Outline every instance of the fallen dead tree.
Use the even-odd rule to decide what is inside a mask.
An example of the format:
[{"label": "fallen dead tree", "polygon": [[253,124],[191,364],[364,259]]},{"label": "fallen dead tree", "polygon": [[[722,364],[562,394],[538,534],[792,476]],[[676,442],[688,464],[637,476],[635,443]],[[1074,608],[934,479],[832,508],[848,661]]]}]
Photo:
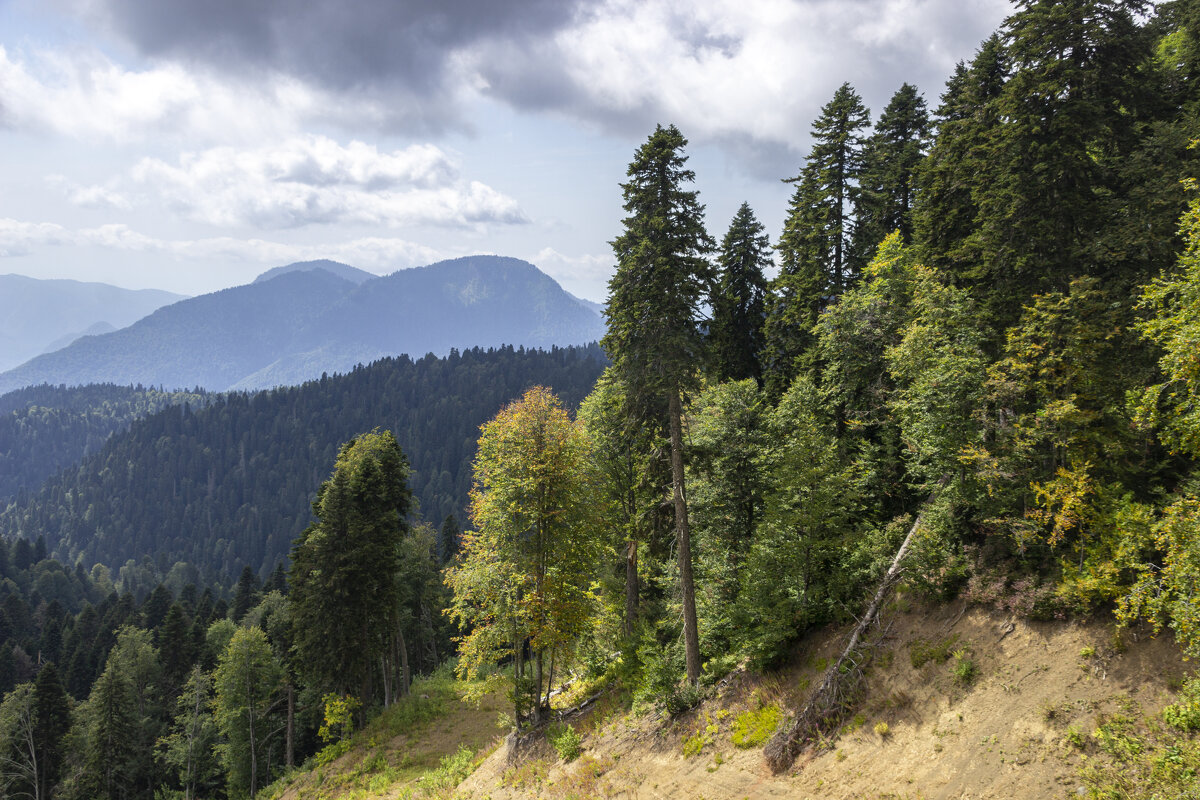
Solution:
[{"label": "fallen dead tree", "polygon": [[908,532],[878,588],[865,614],[855,627],[842,654],[826,671],[822,679],[792,723],[772,737],[764,748],[764,757],[767,765],[775,774],[788,769],[806,746],[839,719],[848,706],[860,682],[866,661],[864,633],[877,622],[879,612],[902,575],[902,565],[915,535],[923,523],[925,512],[949,478],[943,477],[931,494]]}]

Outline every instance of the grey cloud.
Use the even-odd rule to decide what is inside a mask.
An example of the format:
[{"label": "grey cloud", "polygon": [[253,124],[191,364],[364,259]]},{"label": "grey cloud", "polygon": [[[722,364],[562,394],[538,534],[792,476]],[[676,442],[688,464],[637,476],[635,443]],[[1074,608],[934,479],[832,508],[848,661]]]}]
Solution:
[{"label": "grey cloud", "polygon": [[154,0],[99,0],[86,6],[88,15],[150,56],[197,61],[223,70],[242,71],[248,68],[289,74],[324,87],[350,92],[365,92],[390,86],[430,99],[445,90],[451,54],[482,40],[533,41],[571,22],[575,4],[561,0],[228,0]]}]

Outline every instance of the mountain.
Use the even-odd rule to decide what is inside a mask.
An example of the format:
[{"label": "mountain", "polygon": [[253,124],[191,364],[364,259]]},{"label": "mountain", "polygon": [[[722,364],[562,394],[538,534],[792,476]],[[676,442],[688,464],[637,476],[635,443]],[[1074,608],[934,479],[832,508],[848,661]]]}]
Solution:
[{"label": "mountain", "polygon": [[322,269],[344,279],[356,284],[360,284],[378,277],[374,274],[352,266],[326,259],[294,263],[274,268],[263,273],[256,278],[254,283],[263,283],[285,273],[311,271],[317,269]]},{"label": "mountain", "polygon": [[176,561],[192,562],[212,581],[228,584],[247,563],[263,576],[287,556],[293,539],[311,521],[311,503],[317,487],[329,474],[341,443],[377,427],[393,431],[411,464],[409,483],[424,518],[437,526],[451,512],[463,520],[479,426],[532,385],[551,386],[568,406],[578,406],[605,366],[603,351],[595,344],[585,348],[464,350],[445,357],[389,358],[341,375],[272,391],[201,398],[208,405],[176,405],[134,421],[80,463],[53,476],[37,491],[22,494],[6,506],[0,502],[0,536],[45,537],[45,542],[66,563],[104,563],[115,569],[150,556],[164,572]]},{"label": "mountain", "polygon": [[603,317],[590,305],[569,295],[555,281],[525,261],[495,256],[472,256],[359,281],[361,271],[331,262],[308,262],[272,270],[253,283],[186,300],[160,310],[130,327],[105,335],[86,337],[0,375],[0,393],[28,385],[103,383],[156,385],[168,388],[203,387],[210,390],[252,389],[295,384],[389,356],[439,354],[470,347],[508,345],[543,348],[597,341],[604,333]]},{"label": "mountain", "polygon": [[0,275],[0,304],[6,312],[0,317],[0,370],[8,370],[50,349],[55,343],[62,347],[82,335],[98,332],[97,325],[118,328],[125,327],[161,307],[183,299],[183,295],[157,290],[129,290],[106,284],[62,279],[45,280],[12,274]]}]

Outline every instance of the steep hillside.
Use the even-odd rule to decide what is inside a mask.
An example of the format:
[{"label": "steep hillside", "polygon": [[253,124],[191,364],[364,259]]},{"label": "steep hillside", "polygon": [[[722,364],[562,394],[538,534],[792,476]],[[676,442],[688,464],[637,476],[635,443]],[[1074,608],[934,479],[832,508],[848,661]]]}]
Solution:
[{"label": "steep hillside", "polygon": [[394,355],[446,354],[453,348],[508,345],[542,348],[592,342],[604,335],[603,318],[593,307],[569,295],[557,283],[527,262],[492,256],[475,256],[402,271],[380,278],[336,262],[305,262],[269,271],[253,283],[198,297],[166,308],[125,329],[105,335],[84,338],[59,351],[41,356],[0,375],[0,392],[34,384],[137,383],[173,388],[201,386],[212,391],[266,388],[294,384]]},{"label": "steep hillside", "polygon": [[[761,747],[776,708],[794,708],[844,641],[844,629],[825,629],[801,640],[792,666],[767,675],[736,674],[717,685],[699,708],[673,720],[653,711],[629,712],[617,693],[610,692],[569,722],[582,736],[580,756],[566,764],[545,739],[524,746],[514,758],[500,731],[483,738],[481,709],[497,717],[507,704],[491,696],[481,705],[442,705],[440,720],[421,736],[385,736],[386,724],[376,724],[356,736],[347,756],[311,772],[302,771],[279,785],[272,797],[357,798],[438,797],[482,800],[701,797],[710,800],[777,798],[1042,798],[1083,796],[1115,773],[1135,784],[1139,777],[1137,766],[1114,764],[1114,753],[1137,745],[1149,719],[1173,699],[1186,666],[1169,636],[1154,638],[1130,630],[1117,635],[1109,623],[1031,622],[958,604],[894,614],[863,697],[823,747],[805,753],[790,771],[774,776],[764,766]],[[464,748],[458,768],[474,771],[456,787],[430,777]],[[739,748],[739,742],[762,721],[755,745]],[[430,702],[445,703],[452,689],[442,684]]]},{"label": "steep hillside", "polygon": [[183,299],[183,295],[157,290],[130,290],[106,284],[71,280],[42,280],[14,274],[0,275],[0,300],[6,312],[0,318],[0,371],[10,369],[46,351],[67,345],[80,336],[102,332],[106,328],[121,328],[131,324],[161,307]]}]

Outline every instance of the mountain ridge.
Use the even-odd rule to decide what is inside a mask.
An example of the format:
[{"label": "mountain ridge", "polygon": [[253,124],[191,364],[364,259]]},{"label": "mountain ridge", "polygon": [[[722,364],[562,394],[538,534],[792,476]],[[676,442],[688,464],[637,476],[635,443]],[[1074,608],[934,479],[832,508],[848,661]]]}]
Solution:
[{"label": "mountain ridge", "polygon": [[81,339],[58,351],[38,356],[0,375],[0,393],[39,383],[78,385],[90,383],[139,384],[169,388],[256,389],[295,384],[392,355],[443,355],[453,349],[507,345],[544,348],[594,342],[604,335],[604,321],[594,306],[567,293],[557,282],[528,262],[500,256],[471,256],[354,281],[369,273],[335,262],[301,262],[265,272],[252,283],[180,301],[115,332]]}]

